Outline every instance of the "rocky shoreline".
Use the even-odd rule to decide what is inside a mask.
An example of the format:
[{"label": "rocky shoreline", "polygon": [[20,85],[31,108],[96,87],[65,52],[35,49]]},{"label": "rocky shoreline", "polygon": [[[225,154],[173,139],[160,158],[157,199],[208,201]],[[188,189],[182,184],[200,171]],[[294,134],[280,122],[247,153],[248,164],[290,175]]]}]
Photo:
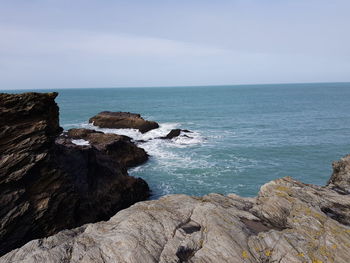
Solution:
[{"label": "rocky shoreline", "polygon": [[66,230],[47,238],[32,241],[2,257],[0,262],[165,262],[289,262],[328,262],[347,263],[350,257],[350,196],[338,191],[334,183],[338,182],[337,178],[342,178],[342,188],[348,188],[350,184],[350,155],[334,164],[334,172],[328,185],[323,187],[302,183],[288,177],[275,180],[263,185],[257,197],[253,198],[243,198],[233,194],[229,195],[211,194],[201,197],[194,197],[183,195],[169,195],[155,201],[140,202],[119,212],[108,221],[90,224],[71,230]]},{"label": "rocky shoreline", "polygon": [[[164,262],[282,262],[309,262],[316,263],[325,262],[348,263],[350,255],[350,154],[333,164],[333,173],[326,187],[306,184],[287,177],[275,180],[264,184],[255,198],[245,198],[232,194],[228,195],[212,194],[201,197],[182,195],[168,195],[154,201],[135,202],[145,200],[150,192],[145,181],[127,176],[127,168],[143,163],[149,156],[132,142],[128,137],[85,129],[73,129],[63,133],[58,124],[58,108],[54,101],[56,93],[48,94],[29,93],[21,95],[0,94],[0,121],[7,124],[0,134],[0,150],[3,157],[0,162],[0,206],[0,238],[2,254],[14,249],[0,258],[0,262]],[[190,131],[175,130],[162,138],[168,139]],[[75,145],[72,140],[85,140],[89,145]],[[138,122],[144,120],[138,115],[128,113],[127,117],[136,118]],[[125,115],[119,113],[107,115],[120,117]]]},{"label": "rocky shoreline", "polygon": [[[0,133],[0,237],[0,255],[20,246],[31,240],[52,235],[64,229],[73,228],[84,224],[108,219],[118,211],[127,207],[137,202],[148,198],[150,191],[146,182],[142,179],[128,176],[127,168],[145,162],[148,158],[147,152],[136,146],[128,137],[111,134],[104,134],[89,130],[71,130],[61,135],[62,129],[59,125],[59,109],[54,100],[58,93],[25,93],[23,94],[0,94],[0,122],[2,126]],[[91,141],[90,145],[83,146],[77,145],[72,142],[75,138],[84,138]]]}]

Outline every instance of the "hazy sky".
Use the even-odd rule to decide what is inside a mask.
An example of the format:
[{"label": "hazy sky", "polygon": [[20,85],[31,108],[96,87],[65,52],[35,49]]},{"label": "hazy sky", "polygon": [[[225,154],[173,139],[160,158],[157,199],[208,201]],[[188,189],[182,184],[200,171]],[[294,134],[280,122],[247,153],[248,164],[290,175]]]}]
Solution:
[{"label": "hazy sky", "polygon": [[31,88],[117,87],[130,86],[160,86],[261,83],[350,81],[350,0],[344,0],[204,0],[131,0],[125,1],[99,0],[21,0],[0,0],[0,89]]}]

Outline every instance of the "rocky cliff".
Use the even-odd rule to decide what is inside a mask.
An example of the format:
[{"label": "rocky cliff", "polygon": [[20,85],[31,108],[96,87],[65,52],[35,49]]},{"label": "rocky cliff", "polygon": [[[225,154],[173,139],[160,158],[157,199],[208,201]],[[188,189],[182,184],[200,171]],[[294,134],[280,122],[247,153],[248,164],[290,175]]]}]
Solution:
[{"label": "rocky cliff", "polygon": [[[119,210],[148,197],[149,189],[145,181],[127,175],[126,167],[141,161],[134,156],[147,158],[147,154],[126,139],[112,138],[105,145],[113,154],[113,159],[109,153],[99,148],[93,143],[87,146],[80,146],[73,144],[71,138],[64,136],[59,136],[62,131],[59,125],[59,109],[54,100],[58,93],[25,93],[23,94],[0,94],[0,218],[0,254],[3,254],[33,239],[52,235],[63,229],[76,227],[89,222],[94,222],[107,219]],[[118,145],[122,145],[128,149],[128,153],[119,150]],[[103,136],[105,141],[109,136]]]},{"label": "rocky cliff", "polygon": [[183,195],[169,195],[155,201],[140,202],[119,212],[108,221],[85,225],[76,229],[63,231],[51,237],[32,241],[21,248],[11,252],[1,258],[1,262],[145,262],[258,262],[262,263],[273,262],[289,263],[296,262],[307,262],[320,263],[325,262],[348,263],[350,256],[350,195],[338,191],[338,182],[343,190],[349,188],[350,171],[350,155],[334,164],[334,172],[328,186],[323,187],[301,183],[288,177],[275,180],[262,186],[256,198],[243,198],[233,194],[225,196],[217,194],[211,194],[201,197],[194,197]]}]

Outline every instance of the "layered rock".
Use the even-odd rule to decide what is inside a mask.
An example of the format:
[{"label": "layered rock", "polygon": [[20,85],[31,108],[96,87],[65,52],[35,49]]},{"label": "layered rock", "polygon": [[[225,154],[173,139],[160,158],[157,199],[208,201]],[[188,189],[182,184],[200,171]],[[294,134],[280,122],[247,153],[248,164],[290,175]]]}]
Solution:
[{"label": "layered rock", "polygon": [[80,146],[73,144],[69,138],[58,137],[62,130],[59,126],[58,116],[59,112],[58,107],[54,100],[58,93],[26,93],[22,94],[0,94],[0,189],[0,255],[22,245],[30,240],[54,234],[63,229],[76,227],[89,222],[94,222],[107,219],[119,210],[148,197],[149,191],[147,184],[142,180],[128,176],[124,165],[128,163],[124,156],[118,163],[104,152],[93,146]]},{"label": "layered rock", "polygon": [[121,135],[104,133],[89,129],[85,129],[82,128],[78,129],[70,129],[67,134],[69,138],[76,139],[82,139],[87,141],[93,146],[99,150],[103,152],[109,156],[114,160],[123,166],[127,167],[131,167],[142,164],[148,160],[148,155],[144,149],[138,147],[133,143],[131,142],[131,138],[126,136]]},{"label": "layered rock", "polygon": [[[194,197],[183,195],[169,195],[155,201],[140,202],[116,214],[109,221],[86,225],[72,230],[63,231],[51,237],[32,241],[21,248],[11,252],[1,258],[1,262],[19,262],[23,260],[27,262],[196,262],[279,262],[283,263],[302,262],[327,262],[348,263],[350,256],[350,195],[345,195],[333,190],[331,185],[323,187],[301,183],[288,177],[272,181],[262,186],[257,198],[243,198],[233,194],[225,196],[217,194],[211,194],[201,197]],[[342,173],[342,187],[348,187],[349,174]],[[350,164],[345,161],[342,171],[348,170]],[[332,184],[338,184],[337,176],[332,176]],[[337,165],[333,174],[338,173]]]},{"label": "layered rock", "polygon": [[350,194],[350,155],[346,156],[340,160],[333,163],[333,173],[328,183],[328,186],[337,191],[344,194]]},{"label": "layered rock", "polygon": [[158,128],[159,126],[157,122],[144,120],[140,115],[141,114],[136,114],[128,112],[116,112],[104,111],[89,119],[89,123],[91,123],[96,126],[103,128],[129,128],[138,129],[142,133],[144,133],[154,129]]}]

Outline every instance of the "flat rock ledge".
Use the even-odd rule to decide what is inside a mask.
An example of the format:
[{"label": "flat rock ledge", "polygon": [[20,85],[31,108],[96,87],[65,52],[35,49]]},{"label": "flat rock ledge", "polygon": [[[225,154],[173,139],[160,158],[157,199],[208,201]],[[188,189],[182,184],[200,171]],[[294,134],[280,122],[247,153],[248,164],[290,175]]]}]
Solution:
[{"label": "flat rock ledge", "polygon": [[145,133],[153,129],[159,128],[159,124],[157,122],[144,120],[140,114],[136,114],[128,112],[115,112],[105,111],[99,113],[95,116],[89,119],[89,123],[91,123],[96,126],[103,128],[129,128],[138,129],[141,133]]},{"label": "flat rock ledge", "polygon": [[[289,177],[274,180],[262,186],[257,198],[243,198],[233,194],[229,195],[210,194],[202,197],[194,197],[183,195],[169,195],[158,200],[140,202],[119,212],[108,221],[90,224],[71,230],[66,230],[47,238],[32,241],[0,258],[0,262],[136,262],[247,262],[278,262],[282,263],[301,262],[311,262],[316,263],[327,262],[348,263],[350,258],[350,196],[333,189],[337,183],[337,178],[341,178],[341,188],[349,188],[349,155],[336,163],[330,184],[323,187],[301,183]],[[336,169],[340,165],[343,169]]]}]

